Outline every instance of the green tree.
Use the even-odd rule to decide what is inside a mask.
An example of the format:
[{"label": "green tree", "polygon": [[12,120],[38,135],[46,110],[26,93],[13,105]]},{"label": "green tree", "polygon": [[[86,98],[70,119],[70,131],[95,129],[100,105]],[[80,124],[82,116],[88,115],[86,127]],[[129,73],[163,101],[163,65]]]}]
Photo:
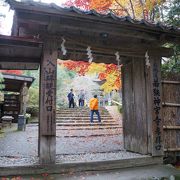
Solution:
[{"label": "green tree", "polygon": [[167,11],[168,11],[165,21],[167,24],[172,25],[179,27],[180,27],[180,1],[178,0],[170,0],[172,1],[168,1],[166,8],[165,6],[166,10]]},{"label": "green tree", "polygon": [[[170,59],[166,59],[163,61],[162,68],[162,73],[164,77],[164,78],[172,76],[175,76],[179,74],[180,72],[180,45],[176,44],[168,44],[168,46],[174,49],[174,54]],[[180,5],[180,1],[178,0],[169,0],[164,7],[166,11],[164,11],[164,17],[167,17],[162,19],[164,20],[164,21],[167,25],[176,26],[177,28],[180,27],[180,8],[179,10]]]},{"label": "green tree", "polygon": [[71,84],[73,80],[76,75],[77,74],[73,71],[70,71],[66,68],[63,67],[59,65],[57,67],[57,105],[58,107],[62,106],[66,106],[67,104],[67,93],[69,90],[70,89],[74,87],[70,87],[70,83]]}]

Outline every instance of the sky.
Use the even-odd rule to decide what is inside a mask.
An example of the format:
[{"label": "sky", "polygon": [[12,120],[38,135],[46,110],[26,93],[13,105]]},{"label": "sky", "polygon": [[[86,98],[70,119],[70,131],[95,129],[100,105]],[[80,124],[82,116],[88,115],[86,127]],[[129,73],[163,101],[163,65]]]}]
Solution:
[{"label": "sky", "polygon": [[[0,34],[6,35],[10,35],[11,33],[11,29],[13,21],[13,17],[14,11],[10,10],[9,6],[5,5],[7,6],[2,6],[4,5],[3,1],[5,0],[0,0],[0,14],[2,14],[6,16],[4,17],[0,17],[0,21],[2,22],[2,26],[0,26]],[[55,4],[60,5],[66,1],[67,0],[33,0],[36,1],[40,1],[46,3],[57,3]],[[21,1],[19,0],[18,0],[16,1]]]}]

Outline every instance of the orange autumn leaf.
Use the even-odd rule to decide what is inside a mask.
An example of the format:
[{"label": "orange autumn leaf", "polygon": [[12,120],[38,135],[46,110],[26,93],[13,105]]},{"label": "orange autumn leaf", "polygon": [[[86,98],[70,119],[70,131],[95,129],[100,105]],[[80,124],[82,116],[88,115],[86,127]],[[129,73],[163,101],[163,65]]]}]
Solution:
[{"label": "orange autumn leaf", "polygon": [[105,10],[109,8],[113,2],[113,0],[91,0],[90,3],[90,9]]},{"label": "orange autumn leaf", "polygon": [[102,80],[106,79],[107,75],[106,73],[100,72],[98,77],[101,81]]},{"label": "orange autumn leaf", "polygon": [[84,76],[88,70],[89,64],[91,63],[80,61],[73,61],[69,60],[67,61],[59,61],[59,64],[65,67],[69,70],[77,72],[78,74]]}]

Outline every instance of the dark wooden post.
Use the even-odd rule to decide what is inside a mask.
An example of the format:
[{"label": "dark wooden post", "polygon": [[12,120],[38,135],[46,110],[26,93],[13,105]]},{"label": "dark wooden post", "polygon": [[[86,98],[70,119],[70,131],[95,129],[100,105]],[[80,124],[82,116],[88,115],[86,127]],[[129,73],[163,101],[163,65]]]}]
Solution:
[{"label": "dark wooden post", "polygon": [[56,42],[52,39],[50,40],[45,42],[44,44],[43,55],[40,68],[40,112],[39,133],[39,153],[40,163],[42,164],[46,164],[55,163],[56,151],[56,95],[57,63],[57,49]]},{"label": "dark wooden post", "polygon": [[23,112],[23,97],[22,92],[23,84],[20,90],[20,94],[19,98],[20,102],[20,113],[22,116]]},{"label": "dark wooden post", "polygon": [[161,62],[161,58],[156,56],[150,56],[150,67],[146,67],[146,80],[147,100],[147,111],[148,131],[148,152],[154,156],[159,156],[163,155],[163,147],[164,149],[163,142],[163,126],[162,111],[162,107],[161,102],[162,104],[162,98],[161,75],[161,68],[160,70]]}]

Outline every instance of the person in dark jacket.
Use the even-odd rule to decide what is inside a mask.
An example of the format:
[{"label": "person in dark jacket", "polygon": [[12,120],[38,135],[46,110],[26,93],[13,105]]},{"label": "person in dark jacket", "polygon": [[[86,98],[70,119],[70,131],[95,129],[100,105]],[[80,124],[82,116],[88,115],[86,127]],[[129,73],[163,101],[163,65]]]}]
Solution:
[{"label": "person in dark jacket", "polygon": [[75,104],[74,106],[74,98],[73,89],[70,89],[70,93],[69,91],[67,98],[68,97],[69,104],[69,108],[71,108],[71,104],[74,109]]},{"label": "person in dark jacket", "polygon": [[83,90],[81,90],[79,96],[78,94],[79,107],[83,107],[84,106],[85,96],[85,92],[84,94]]}]

